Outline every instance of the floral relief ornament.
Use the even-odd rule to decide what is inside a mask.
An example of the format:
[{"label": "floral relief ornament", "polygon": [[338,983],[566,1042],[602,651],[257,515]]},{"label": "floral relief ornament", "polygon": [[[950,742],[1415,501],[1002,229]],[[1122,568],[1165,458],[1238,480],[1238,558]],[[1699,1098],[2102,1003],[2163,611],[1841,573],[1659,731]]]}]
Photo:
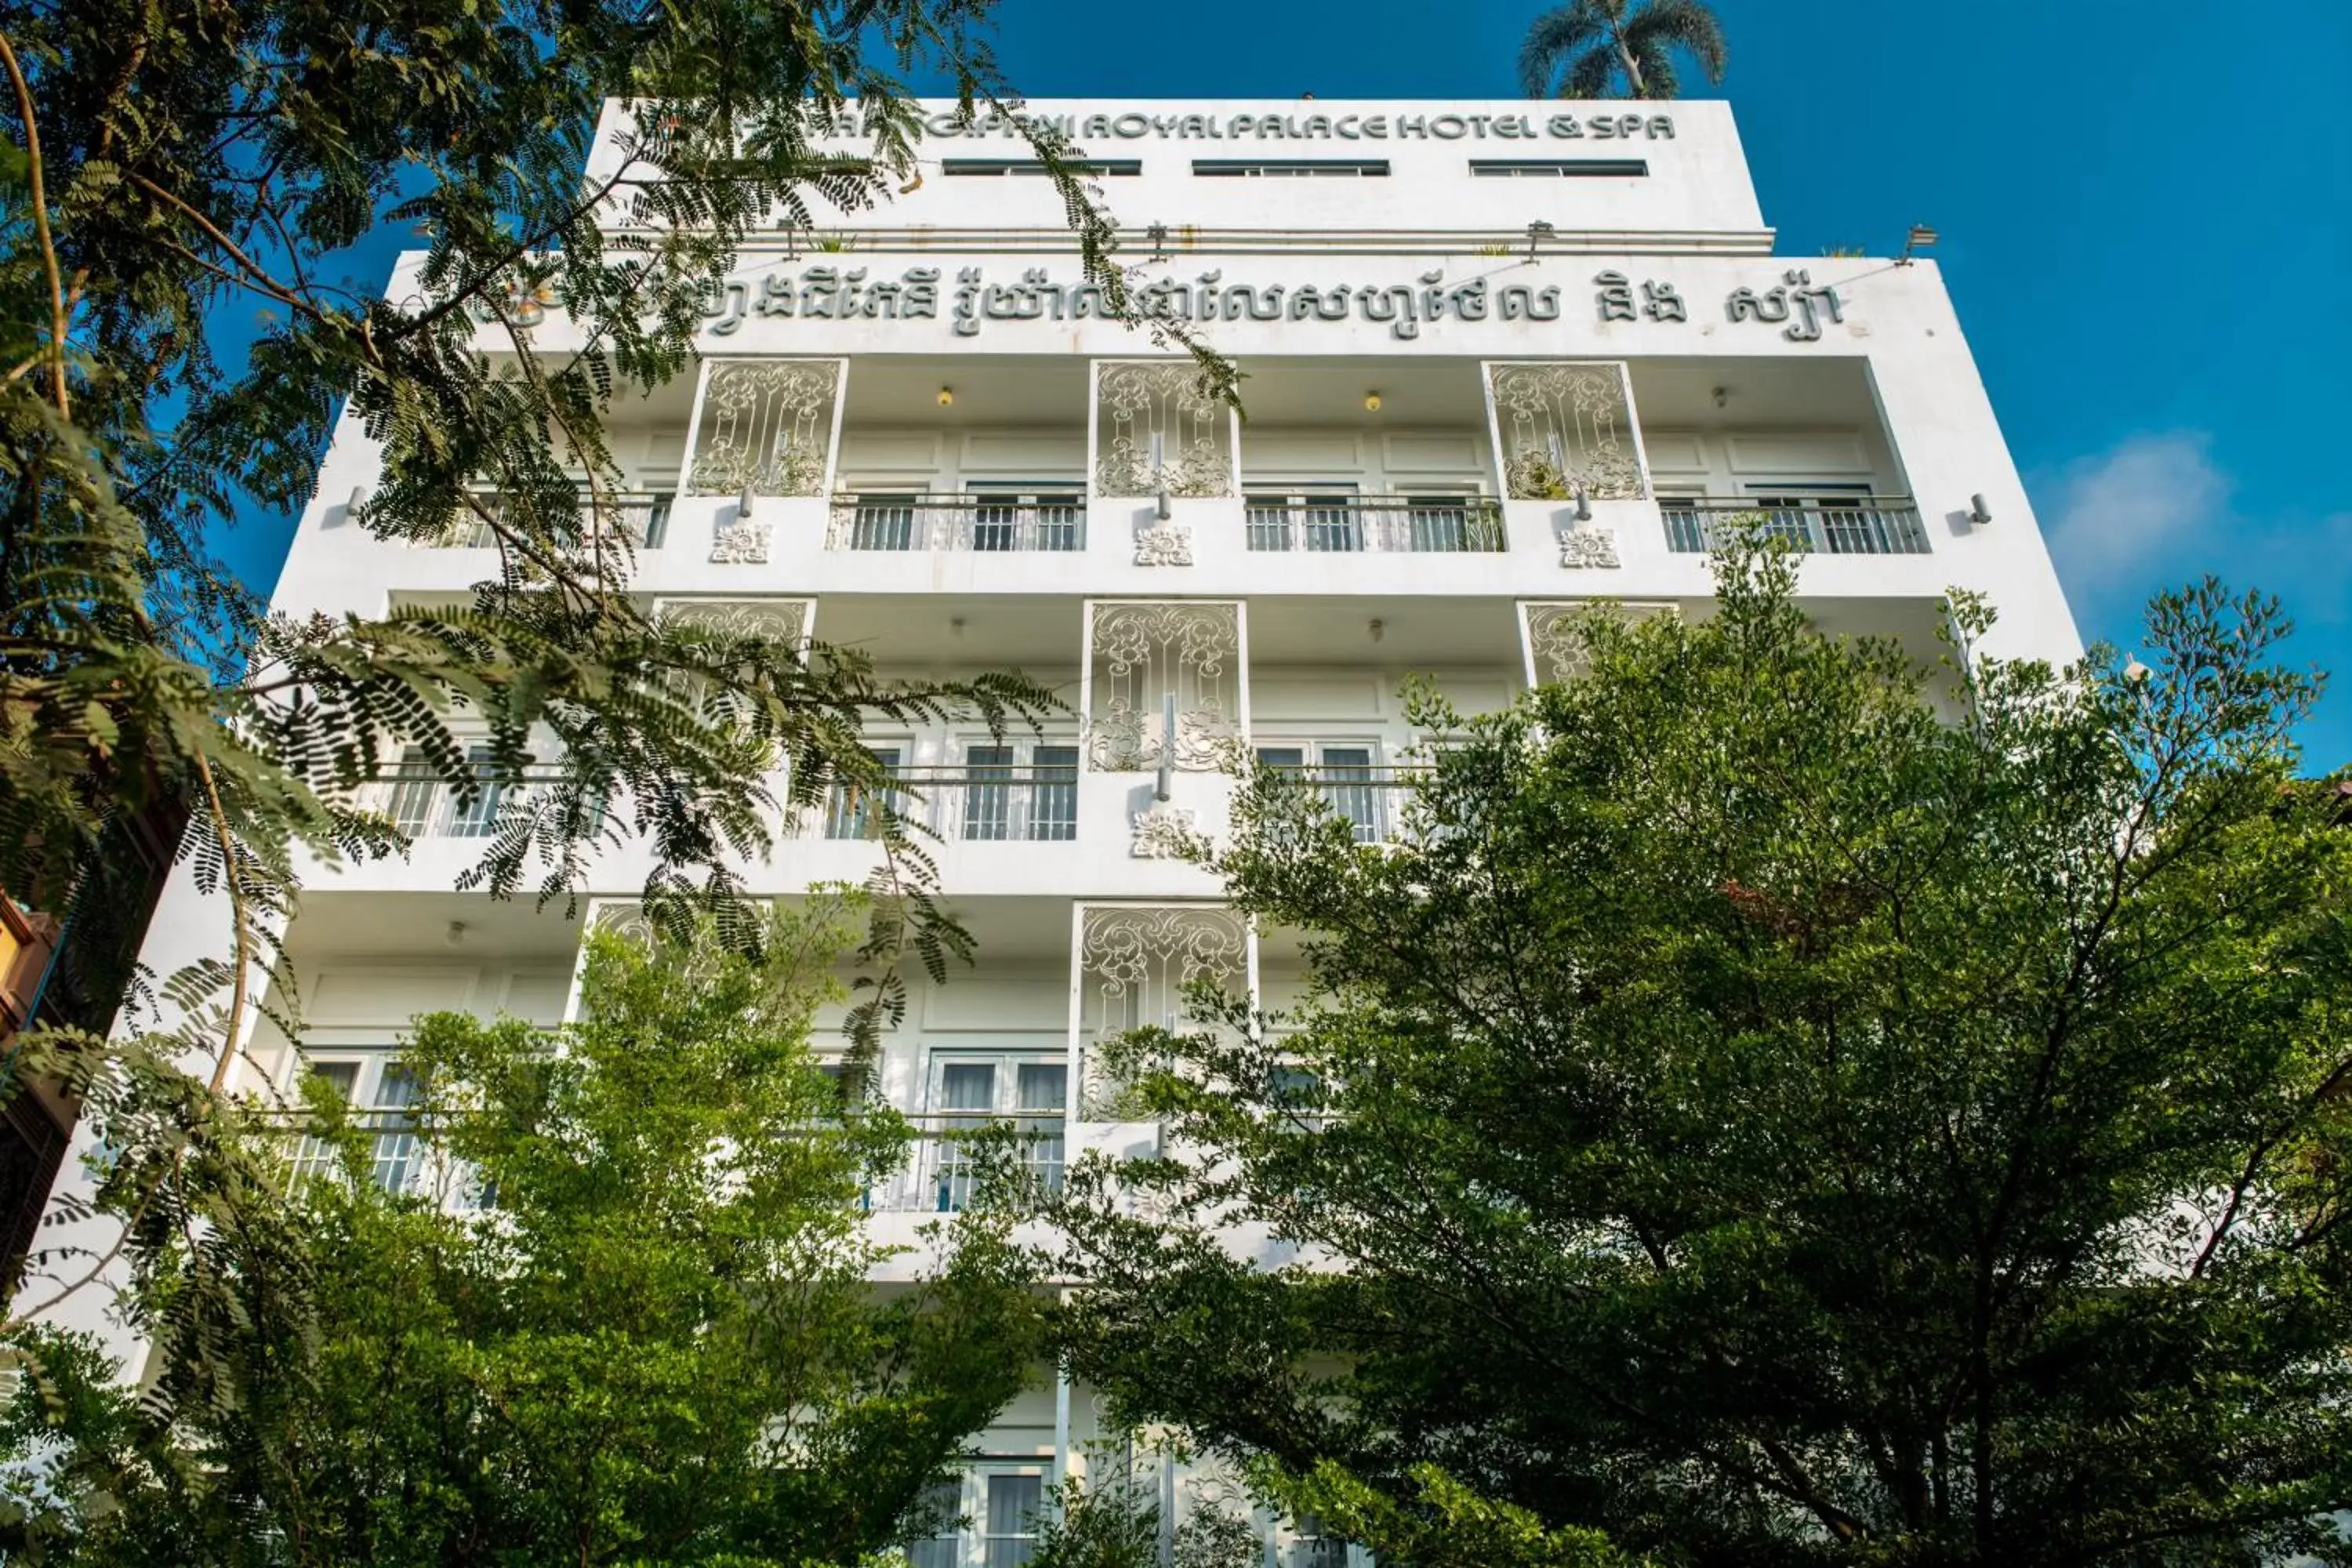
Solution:
[{"label": "floral relief ornament", "polygon": [[771,530],[768,524],[754,520],[740,519],[721,525],[715,531],[709,560],[716,563],[765,564],[769,559]]},{"label": "floral relief ornament", "polygon": [[1160,522],[1140,529],[1136,537],[1134,564],[1147,566],[1190,566],[1193,564],[1192,530],[1186,526],[1171,522]]},{"label": "floral relief ornament", "polygon": [[1561,566],[1571,569],[1600,568],[1614,569],[1622,565],[1615,530],[1607,528],[1573,529],[1561,536]]},{"label": "floral relief ornament", "polygon": [[1196,815],[1192,809],[1177,807],[1163,802],[1131,815],[1130,857],[1138,859],[1180,859],[1196,834]]}]

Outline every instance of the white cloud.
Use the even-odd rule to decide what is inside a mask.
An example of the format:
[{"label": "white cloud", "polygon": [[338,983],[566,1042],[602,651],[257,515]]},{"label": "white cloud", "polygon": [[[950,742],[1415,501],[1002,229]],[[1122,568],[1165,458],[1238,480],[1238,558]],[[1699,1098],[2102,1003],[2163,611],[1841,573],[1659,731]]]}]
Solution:
[{"label": "white cloud", "polygon": [[2074,463],[2056,476],[2049,540],[2063,581],[2084,599],[2100,599],[2121,589],[2142,593],[2154,583],[2178,576],[2183,553],[2215,559],[2230,518],[2230,480],[2210,458],[2209,437],[2196,431],[2131,437],[2106,453]]}]

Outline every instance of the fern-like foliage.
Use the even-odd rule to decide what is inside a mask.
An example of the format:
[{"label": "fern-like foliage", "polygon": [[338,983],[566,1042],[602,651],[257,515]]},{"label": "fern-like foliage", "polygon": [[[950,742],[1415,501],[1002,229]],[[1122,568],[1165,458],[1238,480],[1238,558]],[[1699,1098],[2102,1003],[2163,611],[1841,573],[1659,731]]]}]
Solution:
[{"label": "fern-like foliage", "polygon": [[[754,950],[764,927],[745,910],[741,869],[833,784],[881,785],[860,735],[872,721],[972,719],[996,731],[1036,722],[1054,700],[1017,674],[922,685],[880,679],[861,655],[657,620],[638,591],[604,429],[609,414],[692,369],[702,302],[751,234],[813,231],[885,199],[912,174],[924,121],[904,82],[944,79],[951,116],[967,127],[1018,108],[987,44],[987,0],[857,0],[824,4],[385,0],[360,14],[331,0],[0,0],[0,188],[9,216],[0,227],[0,889],[95,931],[143,920],[140,900],[117,896],[110,835],[157,805],[187,814],[180,856],[229,911],[216,955],[157,992],[163,1028],[137,1047],[190,1076],[54,1066],[129,1095],[106,1204],[142,1268],[178,1247],[231,1245],[241,1194],[202,1157],[203,1121],[295,912],[297,866],[402,853],[404,838],[363,787],[395,771],[503,804],[463,887],[568,903],[597,853],[625,834],[650,849],[645,901],[660,921],[708,919]],[[209,542],[237,513],[306,506],[330,433],[341,428],[380,445],[382,476],[351,521],[377,540],[426,542],[478,525],[495,543],[498,569],[459,600],[342,617],[276,617],[212,557]],[[885,858],[851,1029],[867,1046],[905,1007],[904,965],[944,975],[971,947],[940,906],[918,829],[884,813]],[[1036,150],[1065,202],[1081,263],[1117,316],[1197,358],[1209,383],[1230,396],[1234,373],[1173,323],[1146,320],[1113,257],[1118,237],[1060,136],[1035,131]],[[425,249],[413,298],[374,299],[341,280],[333,254],[385,224],[412,228]],[[595,122],[609,98],[631,104],[614,164],[583,177]],[[558,300],[573,326],[561,353],[534,342],[523,313]],[[264,330],[235,356],[215,351],[215,324],[260,314]],[[857,159],[831,151],[833,128],[854,103],[870,144]]]}]

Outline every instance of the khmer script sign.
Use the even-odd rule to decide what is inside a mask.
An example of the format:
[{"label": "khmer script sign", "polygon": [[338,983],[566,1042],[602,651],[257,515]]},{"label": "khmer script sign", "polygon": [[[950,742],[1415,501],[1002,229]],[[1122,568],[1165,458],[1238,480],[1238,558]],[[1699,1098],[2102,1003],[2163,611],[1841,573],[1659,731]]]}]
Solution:
[{"label": "khmer script sign", "polygon": [[[1060,322],[1112,317],[1103,287],[1085,280],[1060,281],[1045,268],[1031,267],[1004,281],[991,281],[984,267],[961,267],[949,280],[938,266],[892,271],[827,264],[770,271],[756,281],[733,277],[706,295],[704,312],[712,336],[730,336],[752,317],[830,321],[948,319],[956,336],[977,337],[990,323]],[[1448,321],[1559,321],[1565,307],[1560,285],[1491,281],[1485,275],[1450,282],[1443,269],[1423,271],[1409,282],[1251,283],[1213,268],[1188,280],[1167,279],[1131,284],[1132,299],[1148,318],[1190,323],[1361,321],[1386,325],[1393,337],[1408,341]],[[1833,286],[1813,283],[1808,268],[1793,267],[1761,289],[1745,286],[1729,291],[1722,309],[1726,321],[1776,326],[1791,342],[1817,341],[1827,324],[1844,321],[1843,304]],[[1670,279],[1633,279],[1610,268],[1591,277],[1595,320],[1682,321],[1691,319],[1683,293]]]}]

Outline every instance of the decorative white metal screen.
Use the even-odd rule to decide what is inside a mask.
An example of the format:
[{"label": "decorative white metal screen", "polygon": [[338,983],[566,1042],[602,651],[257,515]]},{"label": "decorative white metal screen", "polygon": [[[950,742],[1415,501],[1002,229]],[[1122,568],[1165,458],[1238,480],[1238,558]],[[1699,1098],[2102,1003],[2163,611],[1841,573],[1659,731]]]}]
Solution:
[{"label": "decorative white metal screen", "polygon": [[[761,637],[782,647],[798,649],[809,634],[814,603],[807,598],[704,598],[656,599],[654,607],[656,618],[665,624],[693,626],[737,637]],[[706,718],[713,722],[729,722],[741,716],[719,693],[701,692],[699,704]]]},{"label": "decorative white metal screen", "polygon": [[1589,672],[1591,654],[1582,628],[1588,617],[1598,614],[1630,625],[1657,615],[1679,615],[1678,606],[1664,602],[1624,602],[1587,600],[1566,602],[1526,602],[1521,605],[1530,684],[1549,684],[1575,679]]},{"label": "decorative white metal screen", "polygon": [[1189,362],[1102,362],[1097,365],[1094,490],[1107,499],[1157,496],[1222,497],[1235,493],[1230,408],[1205,387],[1198,368]]},{"label": "decorative white metal screen", "polygon": [[714,363],[703,390],[693,440],[694,459],[687,486],[688,493],[791,497],[821,495],[826,482],[840,377],[840,361],[739,359]]},{"label": "decorative white metal screen", "polygon": [[1105,773],[1155,770],[1171,741],[1167,731],[1167,698],[1175,696],[1172,765],[1183,772],[1213,772],[1223,765],[1226,750],[1241,731],[1240,605],[1232,603],[1154,601],[1097,604],[1091,608],[1088,725],[1085,750],[1089,768]]},{"label": "decorative white metal screen", "polygon": [[1566,500],[1580,489],[1591,499],[1638,499],[1649,493],[1636,439],[1629,384],[1622,363],[1551,362],[1489,364],[1487,374],[1507,493],[1514,499]]},{"label": "decorative white metal screen", "polygon": [[1244,992],[1247,983],[1247,928],[1243,917],[1227,909],[1200,905],[1087,906],[1081,910],[1079,922],[1077,1041],[1081,1065],[1082,1115],[1103,1120],[1122,1085],[1103,1068],[1101,1045],[1134,1029],[1155,1026],[1180,1033],[1189,1027],[1186,993],[1201,982],[1230,994]]}]

